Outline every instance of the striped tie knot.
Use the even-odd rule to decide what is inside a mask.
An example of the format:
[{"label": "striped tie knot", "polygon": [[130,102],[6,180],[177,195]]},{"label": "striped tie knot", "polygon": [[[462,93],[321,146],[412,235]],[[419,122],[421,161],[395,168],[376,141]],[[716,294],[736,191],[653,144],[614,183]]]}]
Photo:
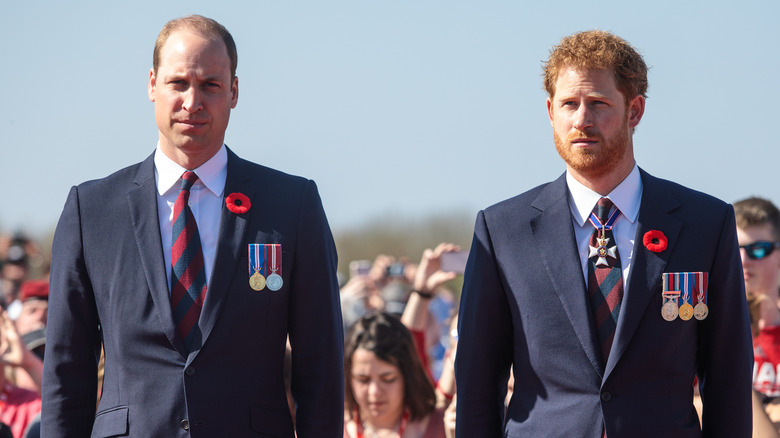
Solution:
[{"label": "striped tie knot", "polygon": [[602,197],[597,203],[596,208],[596,213],[598,217],[602,224],[606,222],[608,218],[609,213],[614,205],[610,199]]},{"label": "striped tie knot", "polygon": [[182,179],[181,190],[189,191],[194,184],[199,178],[194,172],[190,171],[185,171],[182,175]]}]

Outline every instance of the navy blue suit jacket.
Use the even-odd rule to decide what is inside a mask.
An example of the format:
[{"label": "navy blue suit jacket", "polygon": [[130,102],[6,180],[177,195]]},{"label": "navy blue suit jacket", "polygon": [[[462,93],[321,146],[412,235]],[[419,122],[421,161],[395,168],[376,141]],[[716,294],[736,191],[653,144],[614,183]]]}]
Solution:
[{"label": "navy blue suit jacket", "polygon": [[[604,426],[609,438],[638,437],[750,437],[752,348],[733,208],[714,198],[641,172],[643,189],[628,288],[622,304],[613,346],[606,364],[601,360],[573,229],[565,177],[488,208],[478,215],[461,298],[456,376],[458,384],[457,437],[600,437]],[[708,318],[666,321],[661,317],[663,272],[709,272]],[[643,235],[650,230],[662,231],[669,241],[666,250],[654,253],[643,245]],[[704,408],[702,429],[692,402],[694,377],[698,376]],[[514,366],[514,392],[504,417],[503,402],[510,366]]]},{"label": "navy blue suit jacket", "polygon": [[[47,347],[43,385],[42,436],[47,437],[283,437],[294,437],[284,384],[285,346],[288,332],[292,349],[292,390],[297,406],[297,437],[341,437],[343,429],[343,339],[336,273],[337,255],[315,183],[242,160],[229,150],[225,195],[239,191],[250,198],[252,206],[246,214],[233,214],[223,204],[215,261],[200,321],[202,341],[188,353],[173,323],[158,220],[153,157],[103,179],[78,185],[70,192],[54,237]],[[249,243],[277,243],[282,245],[283,289],[255,291],[248,284],[248,247]],[[96,412],[96,372],[101,343],[106,357],[102,397]]]}]

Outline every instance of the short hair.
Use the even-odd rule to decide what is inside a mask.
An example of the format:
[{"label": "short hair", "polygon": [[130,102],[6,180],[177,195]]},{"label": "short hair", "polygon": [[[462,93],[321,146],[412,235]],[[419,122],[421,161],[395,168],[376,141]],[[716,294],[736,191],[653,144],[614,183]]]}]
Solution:
[{"label": "short hair", "polygon": [[560,43],[551,49],[549,58],[543,65],[544,86],[550,98],[554,97],[556,83],[561,72],[567,68],[608,70],[614,72],[617,88],[624,96],[626,103],[638,95],[646,96],[648,85],[647,73],[648,68],[640,54],[625,40],[611,33],[600,30],[590,30],[577,33],[563,38]]},{"label": "short hair", "polygon": [[771,229],[772,236],[776,241],[780,240],[780,212],[776,206],[769,200],[757,197],[751,197],[739,201],[733,204],[737,227],[744,230],[750,227],[769,225]]},{"label": "short hair", "polygon": [[220,39],[224,42],[230,62],[231,80],[236,77],[237,61],[237,49],[233,37],[225,27],[216,21],[212,19],[198,15],[190,15],[180,18],[174,19],[166,23],[160,32],[155,43],[153,54],[153,69],[156,76],[160,61],[160,52],[170,36],[175,31],[184,28],[195,32],[207,38]]},{"label": "short hair", "polygon": [[419,358],[411,333],[397,317],[384,312],[362,317],[355,322],[347,334],[345,349],[345,398],[347,410],[351,416],[357,407],[351,383],[353,355],[359,347],[375,354],[378,359],[396,366],[400,371],[404,381],[404,407],[410,411],[410,420],[415,421],[420,419],[431,413],[435,407],[436,397],[434,387]]}]

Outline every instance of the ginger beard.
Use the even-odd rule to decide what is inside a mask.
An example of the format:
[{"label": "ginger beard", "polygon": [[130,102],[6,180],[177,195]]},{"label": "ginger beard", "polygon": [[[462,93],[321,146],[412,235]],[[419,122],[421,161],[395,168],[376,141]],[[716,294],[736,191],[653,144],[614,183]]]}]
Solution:
[{"label": "ginger beard", "polygon": [[[568,135],[564,141],[553,129],[555,146],[560,156],[570,168],[583,175],[593,178],[601,177],[611,172],[621,162],[630,146],[630,133],[627,120],[619,132],[613,137],[608,139],[593,129],[582,131],[576,130]],[[598,146],[585,148],[572,146],[574,142],[582,138],[593,138],[598,139]]]}]

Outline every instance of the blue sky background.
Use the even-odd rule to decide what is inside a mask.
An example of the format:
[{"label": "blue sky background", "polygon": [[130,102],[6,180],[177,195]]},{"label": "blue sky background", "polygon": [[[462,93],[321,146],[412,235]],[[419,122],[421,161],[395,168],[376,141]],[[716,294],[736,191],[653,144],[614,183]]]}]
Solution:
[{"label": "blue sky background", "polygon": [[0,231],[25,230],[32,234],[47,235],[55,225],[70,186],[104,176],[147,157],[154,149],[158,134],[145,90],[155,37],[167,19],[195,12],[217,19],[230,30],[238,44],[239,98],[225,142],[242,157],[317,181],[332,227],[336,232],[386,217],[417,219],[433,214],[475,214],[479,209],[557,177],[565,168],[554,149],[541,81],[541,64],[560,37],[593,27],[617,33],[638,48],[651,68],[646,113],[635,135],[636,160],[646,170],[732,202],[753,194],[779,202],[778,167],[778,84],[780,65],[776,19],[780,14],[780,1],[751,1],[558,2],[377,0],[275,1],[104,2],[79,0],[70,2],[6,2],[0,15],[0,82],[4,99],[0,109]]}]

